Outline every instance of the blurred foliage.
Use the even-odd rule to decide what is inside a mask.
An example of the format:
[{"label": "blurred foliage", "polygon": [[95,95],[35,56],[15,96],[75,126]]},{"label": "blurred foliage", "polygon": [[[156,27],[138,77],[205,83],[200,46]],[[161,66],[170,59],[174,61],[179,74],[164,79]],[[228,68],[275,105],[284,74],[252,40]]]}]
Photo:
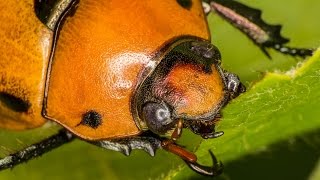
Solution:
[{"label": "blurred foliage", "polygon": [[[294,77],[282,74],[268,74],[261,82],[257,83],[264,76],[266,71],[286,72],[302,60],[283,55],[270,50],[273,60],[269,60],[255,45],[238,31],[215,15],[210,15],[208,21],[212,34],[212,42],[218,46],[222,54],[224,68],[239,75],[243,82],[249,87],[248,92],[233,102],[223,111],[224,117],[218,128],[226,132],[223,137],[213,140],[203,141],[196,152],[203,164],[211,164],[207,149],[212,149],[215,153],[225,164],[225,172],[219,179],[309,179],[316,180],[320,173],[319,162],[319,139],[320,129],[318,117],[319,102],[319,77],[320,61],[315,59]],[[13,169],[0,172],[0,179],[71,179],[164,179],[204,179],[185,167],[180,159],[162,150],[158,151],[156,157],[151,157],[140,151],[134,151],[130,157],[126,157],[119,153],[105,150],[77,140],[27,163],[18,166]],[[263,18],[270,23],[283,25],[283,36],[292,38],[289,45],[303,47],[318,47],[320,43],[320,22],[317,17],[320,6],[319,0],[287,0],[277,1],[241,0],[246,4],[263,10]],[[0,130],[0,154],[4,156],[48,136],[56,131],[59,127],[52,125],[48,125],[39,129],[22,132],[11,132],[4,130]],[[193,148],[198,147],[200,139],[188,132],[184,134],[182,142]]]}]

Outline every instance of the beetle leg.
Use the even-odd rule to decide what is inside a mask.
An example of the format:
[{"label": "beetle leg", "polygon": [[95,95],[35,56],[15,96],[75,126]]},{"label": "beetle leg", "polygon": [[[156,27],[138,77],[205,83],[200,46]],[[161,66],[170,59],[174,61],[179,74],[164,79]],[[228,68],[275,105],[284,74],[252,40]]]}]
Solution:
[{"label": "beetle leg", "polygon": [[87,141],[90,143],[103,148],[111,150],[120,152],[127,156],[129,156],[132,150],[135,149],[141,149],[143,150],[152,156],[156,155],[155,154],[155,151],[159,148],[161,148],[161,140],[155,137],[151,137],[141,136],[142,137],[123,138],[125,139],[112,140],[92,141]]},{"label": "beetle leg", "polygon": [[116,142],[104,140],[105,141],[90,142],[90,143],[103,148],[106,149],[107,149],[123,153],[124,155],[129,156],[131,152],[132,148],[128,145],[124,143],[124,144]]},{"label": "beetle leg", "polygon": [[52,136],[38,143],[32,145],[26,148],[25,149],[10,155],[2,159],[0,159],[0,170],[6,169],[8,168],[12,168],[17,165],[21,163],[25,162],[36,157],[40,156],[45,153],[66,143],[71,141],[75,138],[74,137],[71,133],[66,130],[62,130],[57,134]]},{"label": "beetle leg", "polygon": [[117,151],[122,153],[126,155],[130,155],[131,150],[136,149],[142,149],[149,153],[152,156],[154,156],[157,149],[162,148],[172,153],[177,155],[183,159],[191,169],[201,174],[211,176],[215,176],[221,174],[223,168],[221,162],[219,164],[215,157],[211,151],[209,151],[213,161],[213,167],[205,166],[201,165],[197,163],[197,156],[174,143],[173,139],[162,139],[159,137],[155,137],[148,135],[146,136],[135,137],[116,140],[92,141],[88,143],[90,143],[106,149]]},{"label": "beetle leg", "polygon": [[301,57],[311,56],[314,50],[305,48],[296,48],[288,47],[283,44],[289,43],[289,39],[282,37],[280,33],[281,31],[281,25],[271,25],[266,23],[261,17],[261,11],[247,6],[237,1],[231,0],[203,0],[203,5],[205,13],[207,14],[211,11],[214,12],[227,21],[246,35],[260,48],[267,57],[272,58],[266,50],[266,48],[272,48],[284,54]]},{"label": "beetle leg", "polygon": [[192,154],[194,153],[189,152],[181,147],[175,144],[174,141],[170,140],[163,140],[161,144],[162,148],[172,153],[177,155],[183,159],[184,160],[188,162],[196,163],[197,159],[196,155]]},{"label": "beetle leg", "polygon": [[216,158],[212,152],[210,150],[209,152],[211,156],[213,162],[213,166],[212,167],[208,166],[204,166],[197,163],[197,159],[196,155],[190,152],[175,144],[174,143],[173,141],[168,140],[164,140],[162,143],[162,147],[166,150],[177,155],[182,158],[191,169],[200,174],[210,176],[216,176],[222,173],[223,169],[223,166],[221,162],[218,162]]},{"label": "beetle leg", "polygon": [[246,90],[245,86],[241,83],[239,77],[233,73],[225,72],[224,75],[227,85],[227,90],[229,91],[230,95],[230,99],[232,99],[238,96],[242,93],[246,91]]}]

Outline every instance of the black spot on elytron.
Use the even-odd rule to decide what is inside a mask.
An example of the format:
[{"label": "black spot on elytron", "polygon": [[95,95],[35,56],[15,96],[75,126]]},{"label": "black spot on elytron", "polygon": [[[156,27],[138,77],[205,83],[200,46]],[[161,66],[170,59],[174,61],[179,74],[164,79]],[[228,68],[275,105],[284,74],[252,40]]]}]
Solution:
[{"label": "black spot on elytron", "polygon": [[31,106],[31,103],[28,101],[22,99],[6,92],[0,92],[0,101],[6,106],[12,110],[16,112],[27,112]]},{"label": "black spot on elytron", "polygon": [[177,0],[178,4],[184,8],[189,10],[190,8],[191,10],[192,4],[192,0]]},{"label": "black spot on elytron", "polygon": [[91,127],[92,128],[96,129],[98,127],[102,124],[102,116],[97,112],[93,110],[91,110],[87,112],[82,115],[82,120],[80,124],[86,125]]}]

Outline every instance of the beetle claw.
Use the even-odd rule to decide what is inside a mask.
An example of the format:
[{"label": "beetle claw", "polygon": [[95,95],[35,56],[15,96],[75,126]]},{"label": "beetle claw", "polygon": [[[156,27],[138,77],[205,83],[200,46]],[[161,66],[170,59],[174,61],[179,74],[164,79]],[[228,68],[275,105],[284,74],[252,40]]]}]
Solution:
[{"label": "beetle claw", "polygon": [[184,160],[189,167],[196,172],[203,175],[210,176],[216,176],[221,174],[223,170],[223,166],[221,162],[218,162],[218,161],[212,152],[212,151],[209,150],[209,152],[213,162],[213,166],[212,167],[208,166],[204,166],[197,163],[197,156],[194,154],[190,152],[189,152],[180,146],[175,144],[174,143],[174,142],[170,140],[165,140],[167,141],[162,141],[162,147],[166,150],[172,153],[177,155]]},{"label": "beetle claw", "polygon": [[141,149],[148,153],[151,156],[155,156],[156,149],[157,150],[161,145],[160,146],[161,141],[156,139],[157,138],[147,137],[139,137],[141,138],[137,138],[127,139],[125,143],[126,144],[132,149]]},{"label": "beetle claw", "polygon": [[128,147],[121,148],[120,152],[124,154],[125,156],[129,156],[131,152],[131,148],[127,146]]},{"label": "beetle claw", "polygon": [[209,150],[209,153],[211,157],[213,162],[213,166],[212,167],[208,166],[204,166],[199,164],[196,162],[192,162],[184,160],[189,167],[193,170],[200,174],[208,176],[216,176],[220,175],[223,171],[223,166],[222,162],[218,162],[216,158],[212,152],[213,151]]},{"label": "beetle claw", "polygon": [[131,152],[132,148],[126,144],[119,143],[111,141],[106,140],[104,141],[99,141],[89,142],[92,144],[96,145],[105,149],[107,149],[120,152],[126,156],[129,156]]},{"label": "beetle claw", "polygon": [[152,146],[153,145],[148,144],[150,145],[147,145],[142,149],[150,155],[150,156],[154,157],[155,155],[156,148],[155,150]]}]

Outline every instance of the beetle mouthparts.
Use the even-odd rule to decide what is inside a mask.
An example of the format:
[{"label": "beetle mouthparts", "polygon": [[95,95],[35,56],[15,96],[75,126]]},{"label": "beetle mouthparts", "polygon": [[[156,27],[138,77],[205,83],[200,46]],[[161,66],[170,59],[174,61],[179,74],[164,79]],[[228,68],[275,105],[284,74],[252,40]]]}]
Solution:
[{"label": "beetle mouthparts", "polygon": [[202,138],[207,139],[212,138],[216,138],[221,136],[225,133],[222,131],[215,132],[215,128],[216,120],[208,121],[195,120],[193,121],[184,121],[184,127],[189,128],[192,132],[201,136]]}]

